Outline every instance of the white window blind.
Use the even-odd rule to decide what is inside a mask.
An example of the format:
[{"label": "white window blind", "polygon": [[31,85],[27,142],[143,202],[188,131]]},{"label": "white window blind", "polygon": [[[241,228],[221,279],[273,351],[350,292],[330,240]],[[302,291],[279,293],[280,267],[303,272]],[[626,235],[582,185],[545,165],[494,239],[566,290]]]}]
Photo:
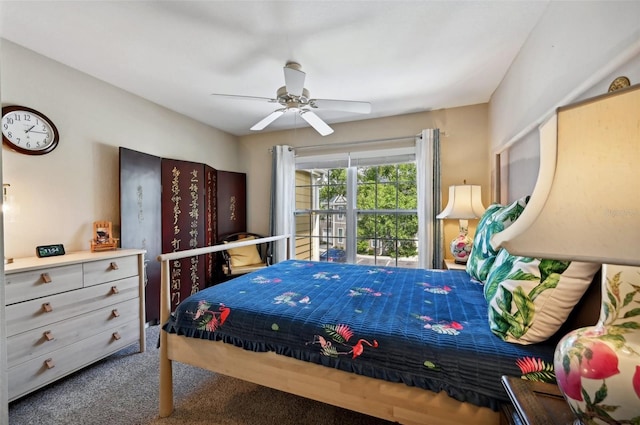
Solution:
[{"label": "white window blind", "polygon": [[296,169],[303,170],[333,168],[346,168],[352,166],[368,166],[394,164],[405,163],[415,161],[415,147],[404,147],[402,148],[396,148],[375,150],[327,154],[323,155],[301,156],[295,158]]}]

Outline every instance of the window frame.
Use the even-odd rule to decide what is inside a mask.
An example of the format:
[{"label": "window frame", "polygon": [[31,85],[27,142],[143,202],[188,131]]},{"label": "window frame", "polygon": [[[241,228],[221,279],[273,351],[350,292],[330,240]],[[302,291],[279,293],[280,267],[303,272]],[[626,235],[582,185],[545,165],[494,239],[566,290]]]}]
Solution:
[{"label": "window frame", "polygon": [[[314,161],[306,161],[307,165],[303,167],[296,167],[297,171],[306,170],[312,175],[318,175],[323,170],[328,174],[331,169],[346,169],[346,208],[334,210],[327,204],[327,209],[297,209],[293,212],[295,217],[306,214],[311,217],[315,215],[320,231],[317,238],[326,240],[328,249],[336,245],[330,242],[337,241],[342,245],[343,240],[340,231],[333,235],[332,229],[320,227],[320,223],[330,215],[334,215],[338,219],[346,213],[346,241],[344,245],[347,255],[347,262],[357,264],[357,244],[362,238],[358,239],[358,217],[362,215],[376,214],[397,215],[417,215],[417,198],[421,195],[416,192],[416,208],[408,209],[398,209],[399,193],[396,194],[395,209],[357,209],[358,175],[358,167],[375,167],[389,165],[393,165],[397,168],[400,164],[413,163],[415,167],[414,178],[413,182],[416,188],[418,184],[417,165],[414,157],[410,158],[405,155],[397,158],[398,162],[389,161],[390,156],[386,154],[380,159],[381,164],[374,164],[373,157],[368,157],[366,164],[352,164],[350,160],[345,164],[334,162],[332,167],[308,168]],[[310,185],[312,196],[315,200],[314,204],[321,208],[320,191],[322,187],[329,186],[333,183],[329,181],[324,185],[316,183],[310,178]],[[400,241],[410,240],[417,245],[418,235],[411,239],[398,239],[397,226],[395,236],[396,256],[392,257],[394,265],[398,265],[397,249]],[[396,191],[400,191],[400,183],[406,184],[408,181],[399,182],[397,176],[394,182]],[[379,238],[377,236],[373,239],[379,247],[384,238]],[[377,248],[374,252],[374,259],[377,264],[378,251]],[[323,237],[325,230],[330,233],[327,237]],[[375,185],[381,184],[376,178]],[[319,260],[320,252],[316,253]],[[315,236],[309,235],[310,239]]]}]

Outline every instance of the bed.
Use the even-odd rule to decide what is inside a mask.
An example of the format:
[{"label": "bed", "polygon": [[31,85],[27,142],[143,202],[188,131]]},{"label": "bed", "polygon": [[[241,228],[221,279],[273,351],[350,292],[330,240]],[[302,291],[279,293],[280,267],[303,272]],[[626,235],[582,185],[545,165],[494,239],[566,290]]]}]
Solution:
[{"label": "bed", "polygon": [[[186,299],[170,315],[169,281],[163,277],[161,319],[165,332],[161,332],[160,417],[169,416],[173,410],[171,362],[177,361],[403,424],[499,424],[501,405],[509,399],[501,385],[500,376],[505,375],[553,381],[553,354],[557,340],[553,338],[542,344],[511,344],[495,336],[487,325],[487,305],[483,295],[483,286],[464,271],[408,269],[293,260],[287,260],[263,270],[245,275],[199,292]],[[161,255],[164,276],[169,276],[169,261],[183,252]]]}]

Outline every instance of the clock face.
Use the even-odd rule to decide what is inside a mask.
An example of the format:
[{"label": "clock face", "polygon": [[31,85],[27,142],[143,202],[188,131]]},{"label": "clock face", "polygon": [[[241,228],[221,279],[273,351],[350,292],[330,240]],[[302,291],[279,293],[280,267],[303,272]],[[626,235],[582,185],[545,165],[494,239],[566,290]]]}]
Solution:
[{"label": "clock face", "polygon": [[21,153],[33,155],[39,155],[51,152],[58,145],[58,132],[55,126],[47,117],[35,110],[26,107],[18,106],[9,106],[3,108],[2,122],[2,129],[3,141],[13,149]]}]

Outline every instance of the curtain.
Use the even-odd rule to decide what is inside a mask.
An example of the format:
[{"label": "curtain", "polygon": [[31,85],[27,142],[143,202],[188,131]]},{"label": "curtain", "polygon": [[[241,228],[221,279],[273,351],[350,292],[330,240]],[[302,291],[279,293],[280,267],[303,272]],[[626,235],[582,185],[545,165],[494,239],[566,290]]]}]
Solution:
[{"label": "curtain", "polygon": [[[285,145],[273,146],[272,153],[272,170],[270,220],[270,233],[272,236],[289,234],[291,237],[288,242],[291,257],[295,258],[295,220],[294,216],[295,208],[295,157],[292,147]],[[274,264],[287,259],[287,240],[281,240],[275,242],[272,248],[273,262]]]},{"label": "curtain", "polygon": [[439,140],[439,129],[425,129],[416,139],[417,192],[424,195],[418,197],[418,224],[419,230],[418,241],[419,251],[418,260],[420,268],[442,268],[443,260],[443,230],[442,221],[435,219],[441,208],[440,155]]}]

